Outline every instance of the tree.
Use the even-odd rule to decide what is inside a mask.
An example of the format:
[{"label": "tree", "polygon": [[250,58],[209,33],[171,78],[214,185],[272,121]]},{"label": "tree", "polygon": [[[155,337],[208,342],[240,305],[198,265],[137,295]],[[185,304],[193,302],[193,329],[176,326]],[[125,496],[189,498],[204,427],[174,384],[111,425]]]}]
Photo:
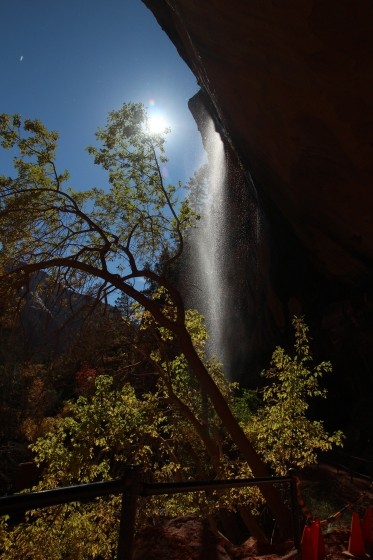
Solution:
[{"label": "tree", "polygon": [[317,451],[329,451],[334,445],[342,445],[343,435],[340,431],[330,434],[326,431],[322,422],[317,420],[310,420],[307,416],[310,399],[317,397],[326,398],[327,390],[320,387],[319,383],[323,374],[333,371],[330,362],[323,362],[313,367],[308,334],[309,329],[305,322],[303,317],[294,317],[292,324],[295,332],[294,356],[287,354],[283,348],[277,347],[273,353],[270,368],[263,372],[263,376],[273,382],[264,388],[263,395],[264,406],[259,409],[257,416],[252,419],[249,426],[249,431],[256,442],[256,447],[267,463],[271,464],[275,473],[279,475],[286,474],[290,468],[303,468],[317,461]]},{"label": "tree", "polygon": [[[44,466],[40,489],[110,478],[118,476],[122,465],[132,461],[141,466],[145,475],[159,481],[207,479],[237,475],[250,477],[250,469],[234,452],[213,409],[204,403],[196,381],[190,375],[183,355],[175,356],[171,363],[161,363],[165,355],[153,345],[152,356],[147,356],[159,373],[157,387],[153,387],[151,393],[137,393],[128,382],[118,388],[113,378],[106,375],[97,375],[97,371],[85,368],[78,372],[84,381],[94,379],[95,392],[86,391],[76,400],[67,402],[59,416],[47,422],[48,430],[32,445],[37,463]],[[116,543],[119,501],[115,498],[79,506],[65,506],[44,512],[35,512],[21,528],[4,530],[2,556],[9,559],[25,556],[34,556],[36,549],[40,558],[50,558],[51,538],[54,546],[54,558],[65,556],[74,558],[111,555]],[[237,503],[250,502],[251,509],[257,505],[257,495],[251,490],[232,495],[222,494],[210,496],[188,495],[147,500],[141,518],[150,522],[166,516],[203,512],[206,516],[228,507],[235,508]],[[201,317],[196,311],[187,310],[186,323],[199,354],[203,353],[207,335]],[[231,389],[214,359],[205,364],[227,399],[232,400]],[[149,315],[139,310],[137,323],[147,339],[154,326]],[[165,344],[174,342],[171,332],[164,330],[157,333]],[[204,419],[207,429],[201,436],[195,425]],[[100,520],[100,530],[95,529],[92,519]],[[87,547],[81,547],[79,541],[87,542]],[[140,336],[137,343],[142,351]],[[205,445],[206,440],[216,445]]]},{"label": "tree", "polygon": [[[2,241],[3,280],[19,288],[27,286],[33,274],[41,270],[47,271],[54,280],[75,291],[83,291],[103,301],[113,290],[125,294],[149,312],[159,326],[168,329],[177,339],[181,350],[202,391],[208,396],[216,412],[233,440],[248,462],[255,477],[268,476],[267,469],[249,441],[197,352],[185,324],[185,308],[179,292],[167,278],[167,271],[183,252],[183,235],[192,225],[194,216],[186,200],[177,200],[179,187],[165,184],[160,167],[166,160],[163,135],[149,133],[147,127],[147,114],[143,104],[130,103],[109,114],[107,124],[96,133],[97,145],[87,148],[96,163],[108,172],[110,188],[106,190],[94,188],[88,191],[75,191],[65,185],[68,180],[68,172],[58,173],[55,162],[58,134],[47,130],[39,120],[22,120],[19,115],[9,116],[4,114],[0,116],[0,137],[3,148],[18,152],[14,159],[15,177],[0,176],[0,234]],[[289,515],[275,489],[264,485],[263,492],[279,524],[287,532],[289,528]],[[164,289],[173,309],[172,315],[141,286],[144,280]],[[157,268],[161,259],[163,267]]]},{"label": "tree", "polygon": [[[124,384],[121,389],[114,389],[112,378],[103,375],[97,377],[95,393],[66,403],[61,415],[50,422],[50,430],[32,446],[38,463],[44,465],[42,482],[37,486],[39,490],[69,484],[99,480],[120,476],[121,468],[129,461],[141,466],[147,479],[161,481],[195,479],[203,457],[195,458],[202,449],[191,427],[185,424],[180,427],[175,426],[183,419],[175,417],[175,410],[171,410],[163,398],[161,408],[157,399],[163,396],[147,393],[138,398],[131,384]],[[10,524],[0,522],[0,551],[4,560],[14,560],[21,557],[54,560],[65,558],[81,559],[92,558],[113,558],[118,538],[118,523],[121,500],[117,497],[99,499],[89,504],[70,504],[34,511],[26,516],[25,523],[14,527]],[[156,496],[142,501],[142,514],[136,519],[139,528],[174,516],[203,513],[207,516],[224,505],[224,496],[206,496],[204,492],[172,496]],[[207,461],[204,465],[205,472],[210,468]],[[253,492],[251,488],[249,494],[253,499]]]},{"label": "tree", "polygon": [[[121,468],[127,461],[140,465],[145,473],[150,470],[161,476],[174,465],[168,458],[168,448],[164,440],[166,428],[161,435],[163,415],[156,403],[154,396],[149,394],[140,399],[136,397],[134,389],[127,383],[120,390],[113,387],[113,379],[108,376],[97,376],[95,393],[90,396],[80,396],[77,400],[66,403],[61,415],[50,422],[50,428],[44,437],[40,437],[32,447],[38,464],[43,463],[43,477],[38,489],[50,488],[118,477],[121,473]],[[93,558],[113,558],[118,537],[118,513],[120,506],[120,497],[93,500],[90,504],[69,504],[35,511],[26,516],[26,522],[15,527],[3,527],[3,536],[0,550],[4,559],[27,558],[53,559],[70,558],[78,559]]]},{"label": "tree", "polygon": [[199,168],[197,169],[187,183],[185,187],[188,194],[189,202],[191,207],[198,215],[202,213],[205,206],[208,191],[209,173],[209,164],[204,164]]},{"label": "tree", "polygon": [[[154,347],[152,360],[159,373],[157,386],[150,392],[137,392],[129,382],[119,386],[111,376],[90,371],[90,377],[95,377],[94,392],[88,391],[77,399],[67,401],[57,417],[48,419],[48,429],[32,445],[37,465],[44,465],[39,489],[43,489],[118,477],[124,464],[134,463],[140,466],[147,480],[164,482],[235,477],[249,477],[251,473],[247,463],[238,455],[211,406],[203,400],[196,381],[191,378],[184,357],[179,354],[168,365],[161,362],[163,356]],[[34,511],[21,527],[4,527],[2,558],[9,560],[21,557],[35,557],[36,550],[39,558],[111,558],[117,542],[120,500],[116,497],[87,504],[75,504]],[[179,515],[199,514],[214,520],[220,516],[222,511],[242,509],[243,504],[249,504],[251,511],[259,508],[262,502],[255,487],[224,492],[183,494],[174,496],[158,496],[143,500],[137,527]],[[207,335],[200,314],[189,310],[186,315],[187,326],[199,353],[203,352]],[[226,380],[215,360],[209,360],[206,366],[227,400],[232,402],[235,386]],[[195,425],[203,419],[206,429],[202,436]],[[141,323],[148,335],[150,316]],[[163,343],[170,342],[170,333],[162,332]],[[211,454],[211,445],[206,444],[207,434],[215,447]],[[51,540],[54,544],[51,557]],[[101,525],[95,528],[95,521]]]}]

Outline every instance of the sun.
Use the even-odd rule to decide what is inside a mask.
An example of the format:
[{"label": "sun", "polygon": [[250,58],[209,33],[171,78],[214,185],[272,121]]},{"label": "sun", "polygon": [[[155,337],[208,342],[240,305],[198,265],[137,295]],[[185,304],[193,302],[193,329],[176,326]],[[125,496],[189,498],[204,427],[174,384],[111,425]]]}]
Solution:
[{"label": "sun", "polygon": [[157,114],[156,114],[149,116],[148,123],[148,129],[151,134],[159,134],[165,132],[165,131],[168,127],[166,119],[161,115]]}]

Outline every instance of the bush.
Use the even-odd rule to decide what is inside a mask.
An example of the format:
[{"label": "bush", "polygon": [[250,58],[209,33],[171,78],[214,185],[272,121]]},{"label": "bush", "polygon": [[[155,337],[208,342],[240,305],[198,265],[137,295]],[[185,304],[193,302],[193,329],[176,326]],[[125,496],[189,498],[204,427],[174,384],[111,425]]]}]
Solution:
[{"label": "bush", "polygon": [[308,336],[309,330],[302,317],[294,317],[293,324],[295,335],[294,356],[287,354],[283,348],[277,347],[273,353],[269,368],[262,373],[265,378],[271,380],[271,384],[265,387],[263,393],[263,405],[246,429],[256,443],[256,447],[266,462],[272,466],[274,472],[279,475],[286,475],[290,468],[303,468],[317,461],[317,451],[328,451],[335,445],[342,446],[343,436],[341,430],[330,434],[326,431],[322,421],[309,419],[307,415],[310,399],[317,397],[326,398],[327,393],[326,389],[321,388],[319,383],[323,375],[332,371],[331,362],[322,362],[316,366],[312,365],[313,360],[311,355]]}]

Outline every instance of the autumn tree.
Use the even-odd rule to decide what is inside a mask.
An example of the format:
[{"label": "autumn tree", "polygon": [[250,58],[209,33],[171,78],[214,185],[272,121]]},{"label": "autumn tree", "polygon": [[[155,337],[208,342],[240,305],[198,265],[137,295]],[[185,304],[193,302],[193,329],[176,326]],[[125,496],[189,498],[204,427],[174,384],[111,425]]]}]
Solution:
[{"label": "autumn tree", "polygon": [[[149,392],[138,392],[129,382],[118,385],[111,375],[99,374],[91,369],[80,371],[94,377],[93,391],[84,392],[78,398],[65,402],[62,411],[54,418],[50,418],[44,434],[31,445],[36,463],[43,466],[42,477],[37,489],[44,489],[108,479],[120,476],[123,467],[130,462],[139,465],[147,481],[164,482],[251,476],[249,465],[237,453],[210,404],[204,402],[195,379],[191,377],[184,355],[175,355],[172,361],[164,363],[165,354],[154,345],[149,357],[159,375],[158,381]],[[111,558],[117,542],[120,498],[114,497],[97,500],[89,504],[70,504],[32,512],[21,526],[3,525],[3,541],[0,547],[2,558],[9,560],[22,557],[34,557],[37,549],[39,558]],[[202,492],[148,498],[141,500],[141,514],[137,520],[137,528],[179,515],[198,514],[210,519],[214,528],[219,518],[227,511],[242,511],[247,503],[251,511],[258,511],[263,502],[255,487],[206,493]],[[186,310],[186,324],[199,354],[203,358],[207,336],[202,317],[194,310]],[[236,386],[226,380],[216,360],[204,358],[204,363],[226,399],[234,405],[240,400],[234,393]],[[151,317],[144,312],[144,321],[139,317],[140,331],[149,335]],[[171,332],[159,332],[165,345],[172,341]],[[206,431],[200,432],[204,420]]]},{"label": "autumn tree", "polygon": [[[166,160],[164,135],[148,133],[146,108],[140,103],[129,103],[108,114],[107,124],[96,132],[96,143],[88,149],[95,163],[108,172],[109,187],[103,189],[93,188],[87,191],[72,190],[67,171],[60,173],[56,166],[57,133],[48,131],[41,122],[4,114],[0,116],[0,137],[2,147],[14,154],[14,176],[0,176],[0,228],[2,260],[4,266],[3,281],[20,289],[26,289],[33,275],[42,270],[47,271],[52,280],[76,292],[82,292],[104,302],[113,291],[125,294],[145,309],[159,326],[171,332],[176,338],[190,370],[195,377],[201,389],[207,396],[230,436],[248,462],[255,476],[267,476],[268,472],[229,407],[224,397],[199,356],[185,323],[185,309],[181,295],[168,278],[167,272],[183,251],[185,232],[192,226],[194,217],[187,200],[180,195],[180,185],[174,186],[165,182],[161,169]],[[263,492],[280,526],[287,531],[289,527],[289,515],[275,489],[264,485]],[[169,302],[166,307],[153,298],[142,286],[148,281],[165,291]]]},{"label": "autumn tree", "polygon": [[332,371],[331,363],[326,361],[314,365],[309,340],[309,329],[302,317],[294,317],[292,322],[295,336],[294,353],[288,353],[280,345],[274,350],[269,368],[262,372],[268,382],[263,391],[263,406],[259,408],[257,415],[250,419],[248,431],[256,442],[256,448],[277,475],[286,474],[290,468],[300,469],[317,462],[317,452],[330,450],[335,446],[342,446],[343,436],[341,431],[328,433],[322,421],[309,418],[310,401],[316,398],[326,398],[328,392],[320,384],[322,376]]}]

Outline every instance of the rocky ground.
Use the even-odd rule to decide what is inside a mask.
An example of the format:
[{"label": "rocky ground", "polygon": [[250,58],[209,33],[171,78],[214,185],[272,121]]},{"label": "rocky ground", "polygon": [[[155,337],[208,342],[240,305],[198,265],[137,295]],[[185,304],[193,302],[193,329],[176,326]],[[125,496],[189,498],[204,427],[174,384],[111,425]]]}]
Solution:
[{"label": "rocky ground", "polygon": [[[292,542],[284,542],[274,545],[264,545],[251,538],[239,545],[234,545],[214,535],[206,523],[193,516],[186,516],[171,520],[158,527],[146,528],[137,538],[134,560],[286,560],[299,557]],[[318,499],[320,511],[313,513],[314,517],[319,516],[322,521],[322,530],[327,560],[340,560],[347,558],[352,510],[362,513],[367,506],[373,506],[373,489],[371,479],[360,477],[352,477],[347,473],[325,465],[308,471],[301,485],[302,491],[312,505],[316,504]]]}]

